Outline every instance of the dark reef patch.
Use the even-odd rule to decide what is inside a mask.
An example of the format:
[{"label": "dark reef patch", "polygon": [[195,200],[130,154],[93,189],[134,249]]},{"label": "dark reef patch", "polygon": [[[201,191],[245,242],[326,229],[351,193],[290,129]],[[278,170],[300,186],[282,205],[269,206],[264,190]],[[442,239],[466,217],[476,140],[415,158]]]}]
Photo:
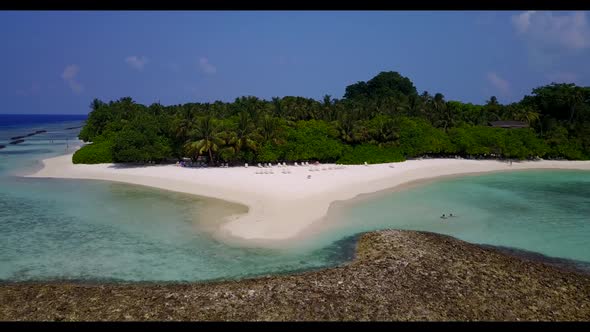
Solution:
[{"label": "dark reef patch", "polygon": [[448,236],[425,232],[385,230],[363,234],[356,245],[356,256],[352,262],[341,266],[298,274],[271,276],[241,280],[183,284],[124,284],[120,285],[59,283],[8,283],[0,285],[0,320],[66,320],[71,321],[142,320],[303,321],[321,320],[448,321],[484,320],[489,321],[556,321],[565,320],[590,321],[590,276],[539,262],[505,254],[498,249],[471,244]]}]

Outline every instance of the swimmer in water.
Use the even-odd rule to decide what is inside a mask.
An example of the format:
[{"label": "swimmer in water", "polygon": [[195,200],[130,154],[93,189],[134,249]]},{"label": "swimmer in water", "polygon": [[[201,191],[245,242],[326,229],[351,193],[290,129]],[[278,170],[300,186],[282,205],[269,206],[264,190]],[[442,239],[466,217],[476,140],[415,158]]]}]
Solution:
[{"label": "swimmer in water", "polygon": [[446,215],[444,214],[439,218],[443,219],[447,219]]}]

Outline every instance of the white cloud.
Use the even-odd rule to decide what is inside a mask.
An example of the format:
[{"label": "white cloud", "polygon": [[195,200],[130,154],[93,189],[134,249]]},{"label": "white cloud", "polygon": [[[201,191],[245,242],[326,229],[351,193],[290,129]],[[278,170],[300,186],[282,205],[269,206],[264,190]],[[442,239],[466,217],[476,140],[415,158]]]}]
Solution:
[{"label": "white cloud", "polygon": [[528,11],[512,17],[512,23],[518,35],[522,37],[531,49],[547,51],[580,50],[590,47],[590,28],[587,23],[585,12],[575,12],[568,14],[555,15],[551,12]]},{"label": "white cloud", "polygon": [[148,59],[144,56],[127,56],[129,57],[125,58],[125,62],[133,68],[139,70],[139,71],[143,70],[144,66],[148,63]]},{"label": "white cloud", "polygon": [[531,15],[534,15],[536,11],[527,11],[519,15],[512,16],[512,22],[515,27],[519,33],[524,33],[528,30],[531,23],[530,24]]},{"label": "white cloud", "polygon": [[80,93],[83,91],[83,87],[76,79],[77,76],[80,70],[79,66],[74,64],[70,65],[68,65],[64,70],[61,76],[64,81],[68,84],[72,91],[76,93]]},{"label": "white cloud", "polygon": [[208,74],[212,74],[216,73],[216,67],[210,63],[209,64],[209,60],[205,57],[201,57],[199,60],[199,68],[203,73]]},{"label": "white cloud", "polygon": [[498,91],[502,94],[506,96],[509,92],[510,85],[509,85],[508,81],[507,81],[499,76],[494,72],[491,72],[487,74],[487,78],[490,84]]},{"label": "white cloud", "polygon": [[70,80],[75,79],[79,71],[79,66],[74,64],[75,65],[69,65],[67,66],[62,74],[62,78],[65,80]]}]

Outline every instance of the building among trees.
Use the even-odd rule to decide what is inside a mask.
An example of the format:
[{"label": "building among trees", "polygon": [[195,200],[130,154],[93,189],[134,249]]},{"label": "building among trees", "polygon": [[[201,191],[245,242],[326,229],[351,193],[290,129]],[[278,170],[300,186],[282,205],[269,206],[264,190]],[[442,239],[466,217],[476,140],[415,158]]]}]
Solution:
[{"label": "building among trees", "polygon": [[490,127],[501,128],[528,128],[529,126],[526,122],[522,121],[492,121],[494,122],[489,122]]}]

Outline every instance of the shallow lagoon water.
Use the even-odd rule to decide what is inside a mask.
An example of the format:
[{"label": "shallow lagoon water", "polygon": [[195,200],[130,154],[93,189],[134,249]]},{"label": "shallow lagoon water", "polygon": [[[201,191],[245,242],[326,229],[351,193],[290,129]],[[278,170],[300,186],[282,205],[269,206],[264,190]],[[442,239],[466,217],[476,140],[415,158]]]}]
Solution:
[{"label": "shallow lagoon water", "polygon": [[[482,175],[473,175],[438,180],[399,191],[369,195],[345,204],[336,204],[331,211],[330,233],[335,237],[353,232],[385,228],[405,229],[427,231],[450,235],[469,242],[527,250],[550,256],[590,262],[590,172],[566,170],[528,170],[524,171],[501,172]],[[445,219],[440,218],[443,213],[448,217],[451,213],[456,216]]]},{"label": "shallow lagoon water", "polygon": [[[145,187],[102,181],[24,178],[20,176],[40,168],[42,159],[65,153],[82,143],[76,140],[78,130],[62,130],[81,123],[68,121],[53,123],[28,123],[21,126],[0,127],[0,143],[9,141],[9,137],[25,134],[35,130],[48,129],[48,133],[33,136],[22,144],[10,146],[0,152],[0,280],[9,281],[42,280],[72,280],[89,282],[104,281],[110,282],[133,281],[186,281],[224,279],[311,269],[338,264],[351,258],[354,250],[354,240],[343,240],[313,251],[292,249],[286,250],[235,247],[215,240],[210,233],[211,226],[223,220],[223,216],[246,212],[245,207],[221,201]],[[205,216],[216,220],[202,220]]]},{"label": "shallow lagoon water", "polygon": [[[355,236],[361,232],[386,228],[423,230],[452,235],[467,241],[517,248],[590,263],[590,173],[575,171],[520,171],[440,180],[401,191],[368,196],[350,202],[334,204],[322,233],[301,242],[300,246],[280,249],[239,247],[215,240],[210,234],[211,226],[222,221],[224,216],[245,211],[244,207],[230,203],[150,188],[103,181],[94,181],[26,178],[17,176],[30,173],[41,166],[40,160],[64,153],[79,143],[76,139],[78,130],[63,130],[81,124],[80,120],[67,119],[60,121],[32,122],[0,127],[0,144],[5,144],[10,137],[45,128],[49,132],[33,136],[23,143],[0,150],[0,280],[9,281],[39,280],[72,280],[88,282],[167,282],[230,279],[307,270],[338,265],[351,259],[354,251]],[[442,213],[452,213],[458,216],[444,220],[439,218]]]}]

